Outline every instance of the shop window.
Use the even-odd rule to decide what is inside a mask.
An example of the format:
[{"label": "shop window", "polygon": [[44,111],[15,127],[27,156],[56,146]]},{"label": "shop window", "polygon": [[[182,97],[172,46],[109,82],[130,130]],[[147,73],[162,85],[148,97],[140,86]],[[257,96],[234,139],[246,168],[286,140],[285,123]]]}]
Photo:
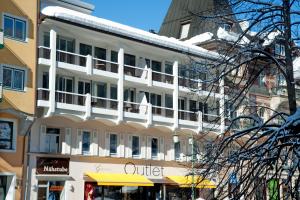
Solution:
[{"label": "shop window", "polygon": [[181,26],[180,32],[179,39],[184,39],[188,37],[189,32],[191,23],[189,22],[184,22],[186,23],[182,23]]},{"label": "shop window", "polygon": [[65,182],[63,181],[39,181],[38,184],[37,200],[58,200],[65,199],[65,186],[64,188]]},{"label": "shop window", "polygon": [[138,136],[132,136],[132,156],[135,157],[139,157],[140,155],[140,141]]},{"label": "shop window", "polygon": [[110,155],[116,155],[117,153],[117,148],[118,144],[117,143],[117,139],[118,139],[116,134],[110,134]]},{"label": "shop window", "polygon": [[82,154],[85,155],[90,155],[90,151],[91,139],[91,133],[87,131],[83,131],[82,138]]},{"label": "shop window", "polygon": [[0,199],[3,200],[10,199],[14,199],[15,181],[15,176],[11,175],[2,175],[0,172]]},{"label": "shop window", "polygon": [[[25,76],[25,70],[18,69],[10,67],[4,66],[2,68],[3,78],[2,82],[4,88],[9,89],[15,90],[22,91],[24,90]],[[0,70],[1,72],[1,67]]]},{"label": "shop window", "polygon": [[16,125],[14,121],[6,119],[0,119],[0,150],[16,150]]},{"label": "shop window", "polygon": [[156,159],[158,156],[158,139],[156,138],[152,138],[151,141],[151,155],[152,159]]},{"label": "shop window", "polygon": [[3,24],[4,36],[10,38],[11,38],[22,41],[26,41],[27,35],[27,20],[17,17],[5,14],[3,16]]},{"label": "shop window", "polygon": [[176,142],[178,143],[174,143],[174,150],[175,156],[175,160],[178,161],[180,160],[180,156],[181,152],[180,142]]}]

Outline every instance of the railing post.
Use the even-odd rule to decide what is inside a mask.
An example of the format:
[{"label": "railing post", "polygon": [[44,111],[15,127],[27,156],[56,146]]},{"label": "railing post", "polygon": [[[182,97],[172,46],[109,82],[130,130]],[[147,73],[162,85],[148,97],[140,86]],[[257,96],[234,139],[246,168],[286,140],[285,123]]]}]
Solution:
[{"label": "railing post", "polygon": [[152,69],[150,68],[147,69],[148,74],[147,79],[148,77],[148,86],[151,87],[152,85]]},{"label": "railing post", "polygon": [[86,60],[86,69],[87,75],[92,75],[92,56],[91,55],[87,55]]},{"label": "railing post", "polygon": [[203,117],[202,112],[200,111],[198,111],[198,133],[200,133],[203,129],[203,119],[202,121]]},{"label": "railing post", "polygon": [[178,119],[178,99],[179,93],[178,76],[178,61],[175,61],[173,65],[173,75],[174,79],[173,84],[174,87],[173,92],[173,108],[174,116],[173,114],[174,120],[174,125],[173,127],[175,131],[178,127],[179,120]]},{"label": "railing post", "polygon": [[50,32],[50,58],[49,77],[49,109],[47,115],[47,116],[51,116],[55,111],[55,104],[56,106],[55,98],[55,94],[56,86],[55,88],[56,78],[56,42],[57,34],[55,30],[51,29]]},{"label": "railing post", "polygon": [[123,117],[124,111],[123,111],[124,93],[124,49],[122,48],[120,48],[118,54],[118,73],[119,77],[118,84],[118,118],[117,122],[118,124],[122,122],[123,121]]},{"label": "railing post", "polygon": [[150,127],[152,124],[153,117],[152,119],[153,116],[152,109],[152,104],[150,103],[148,103],[148,107],[147,118],[147,127]]},{"label": "railing post", "polygon": [[85,103],[86,111],[84,118],[86,120],[90,118],[91,116],[91,108],[92,110],[91,105],[91,95],[92,94],[88,93],[87,92],[86,97]]},{"label": "railing post", "polygon": [[221,97],[219,106],[220,106],[219,110],[220,116],[221,114],[220,121],[221,119],[220,126],[220,132],[221,134],[225,133],[225,114],[226,116],[225,109],[225,95],[224,82],[224,78],[221,78],[220,81],[219,85],[220,91],[220,95]]}]

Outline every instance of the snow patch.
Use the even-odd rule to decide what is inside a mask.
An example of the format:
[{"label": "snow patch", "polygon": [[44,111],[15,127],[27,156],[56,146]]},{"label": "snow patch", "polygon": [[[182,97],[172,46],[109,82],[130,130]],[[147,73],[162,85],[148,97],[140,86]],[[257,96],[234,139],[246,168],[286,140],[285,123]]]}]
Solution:
[{"label": "snow patch", "polygon": [[142,41],[160,46],[169,48],[183,52],[187,53],[191,53],[199,56],[212,58],[216,59],[220,58],[220,54],[205,49],[197,46],[180,41],[174,38],[169,38],[164,36],[160,36],[152,33],[135,28],[108,20],[89,15],[72,10],[65,8],[57,6],[48,6],[41,10],[42,14],[51,17],[53,17],[80,24],[101,30],[122,35],[128,37]]},{"label": "snow patch", "polygon": [[200,34],[193,37],[188,40],[184,41],[185,43],[194,45],[198,45],[206,41],[208,41],[212,39],[213,35],[214,34],[210,32],[207,32]]},{"label": "snow patch", "polygon": [[278,35],[280,35],[280,31],[277,31],[269,33],[267,37],[264,38],[265,40],[263,44],[263,46],[268,46],[273,43],[273,42]]},{"label": "snow patch", "polygon": [[217,35],[219,39],[223,39],[227,41],[233,42],[237,42],[237,40],[239,44],[246,44],[250,42],[250,40],[244,36],[240,39],[240,35],[236,33],[232,32],[229,32],[224,29],[220,27],[217,32]]},{"label": "snow patch", "polygon": [[294,76],[295,79],[300,79],[300,57],[297,57],[293,62]]}]

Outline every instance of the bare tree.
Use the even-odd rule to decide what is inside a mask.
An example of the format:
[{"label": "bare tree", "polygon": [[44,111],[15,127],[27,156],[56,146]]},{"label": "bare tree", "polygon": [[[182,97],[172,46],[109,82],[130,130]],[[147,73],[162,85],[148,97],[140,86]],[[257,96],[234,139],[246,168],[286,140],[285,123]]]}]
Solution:
[{"label": "bare tree", "polygon": [[[285,191],[285,199],[300,199],[299,191],[300,185],[299,173],[300,169],[300,110],[297,110],[296,89],[296,83],[294,77],[293,61],[299,54],[298,48],[300,26],[300,0],[230,0],[221,2],[214,12],[209,11],[198,13],[192,13],[203,20],[212,21],[216,24],[228,23],[232,26],[237,26],[235,33],[222,29],[218,30],[219,37],[214,39],[221,41],[222,45],[217,45],[216,51],[222,55],[222,59],[215,63],[211,63],[209,67],[191,59],[194,67],[189,67],[194,77],[204,73],[211,75],[201,80],[202,84],[210,85],[211,91],[218,89],[220,80],[225,80],[225,102],[224,113],[219,114],[226,114],[226,131],[222,133],[212,142],[213,146],[196,166],[198,168],[197,173],[204,177],[209,178],[218,174],[219,179],[216,194],[217,199],[229,198],[234,199],[265,199],[263,188],[267,188],[270,199],[279,199],[277,187],[281,185]],[[269,105],[261,105],[258,99],[250,99],[260,88],[255,84],[261,77],[267,85],[266,91],[263,95],[270,100],[277,91],[274,82],[274,78],[283,76],[285,80],[287,93],[285,97],[287,101],[287,110],[274,109]],[[268,118],[262,119],[258,112],[263,110],[269,113]],[[208,131],[201,134],[204,138]],[[238,111],[238,116],[234,115]]]}]

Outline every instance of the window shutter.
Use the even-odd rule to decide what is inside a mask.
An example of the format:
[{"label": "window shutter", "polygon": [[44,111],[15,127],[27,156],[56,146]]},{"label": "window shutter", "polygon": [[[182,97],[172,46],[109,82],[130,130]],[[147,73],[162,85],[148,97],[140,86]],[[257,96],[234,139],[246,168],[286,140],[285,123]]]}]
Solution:
[{"label": "window shutter", "polygon": [[77,141],[76,145],[77,143],[76,154],[82,154],[82,132],[79,128],[77,131]]},{"label": "window shutter", "polygon": [[146,159],[151,159],[151,141],[152,137],[147,136],[147,148],[146,155]]},{"label": "window shutter", "polygon": [[46,126],[42,125],[41,124],[40,131],[40,152],[47,152],[47,147],[49,147],[49,140],[47,140],[46,133]]},{"label": "window shutter", "polygon": [[98,134],[96,130],[93,131],[92,148],[91,146],[92,151],[92,155],[98,156]]},{"label": "window shutter", "polygon": [[126,149],[126,156],[127,158],[131,158],[132,156],[132,135],[130,134],[129,133],[128,138]]},{"label": "window shutter", "polygon": [[159,141],[160,139],[159,148],[159,158],[160,160],[164,160],[165,158],[165,149],[164,151],[165,148],[164,143],[164,139],[165,138],[161,137],[160,137]]},{"label": "window shutter", "polygon": [[118,157],[124,157],[125,155],[124,154],[126,153],[124,152],[125,150],[124,146],[125,148],[124,141],[124,134],[119,134],[118,141],[119,141],[118,150]]},{"label": "window shutter", "polygon": [[62,154],[70,154],[71,152],[71,128],[66,128],[65,131],[65,138],[62,144]]},{"label": "window shutter", "polygon": [[105,148],[104,153],[105,151],[105,156],[109,156],[110,154],[109,149],[110,151],[110,134],[109,133],[105,133]]},{"label": "window shutter", "polygon": [[139,137],[141,138],[141,158],[144,159],[146,158],[146,153],[147,147],[146,140],[146,136]]}]

